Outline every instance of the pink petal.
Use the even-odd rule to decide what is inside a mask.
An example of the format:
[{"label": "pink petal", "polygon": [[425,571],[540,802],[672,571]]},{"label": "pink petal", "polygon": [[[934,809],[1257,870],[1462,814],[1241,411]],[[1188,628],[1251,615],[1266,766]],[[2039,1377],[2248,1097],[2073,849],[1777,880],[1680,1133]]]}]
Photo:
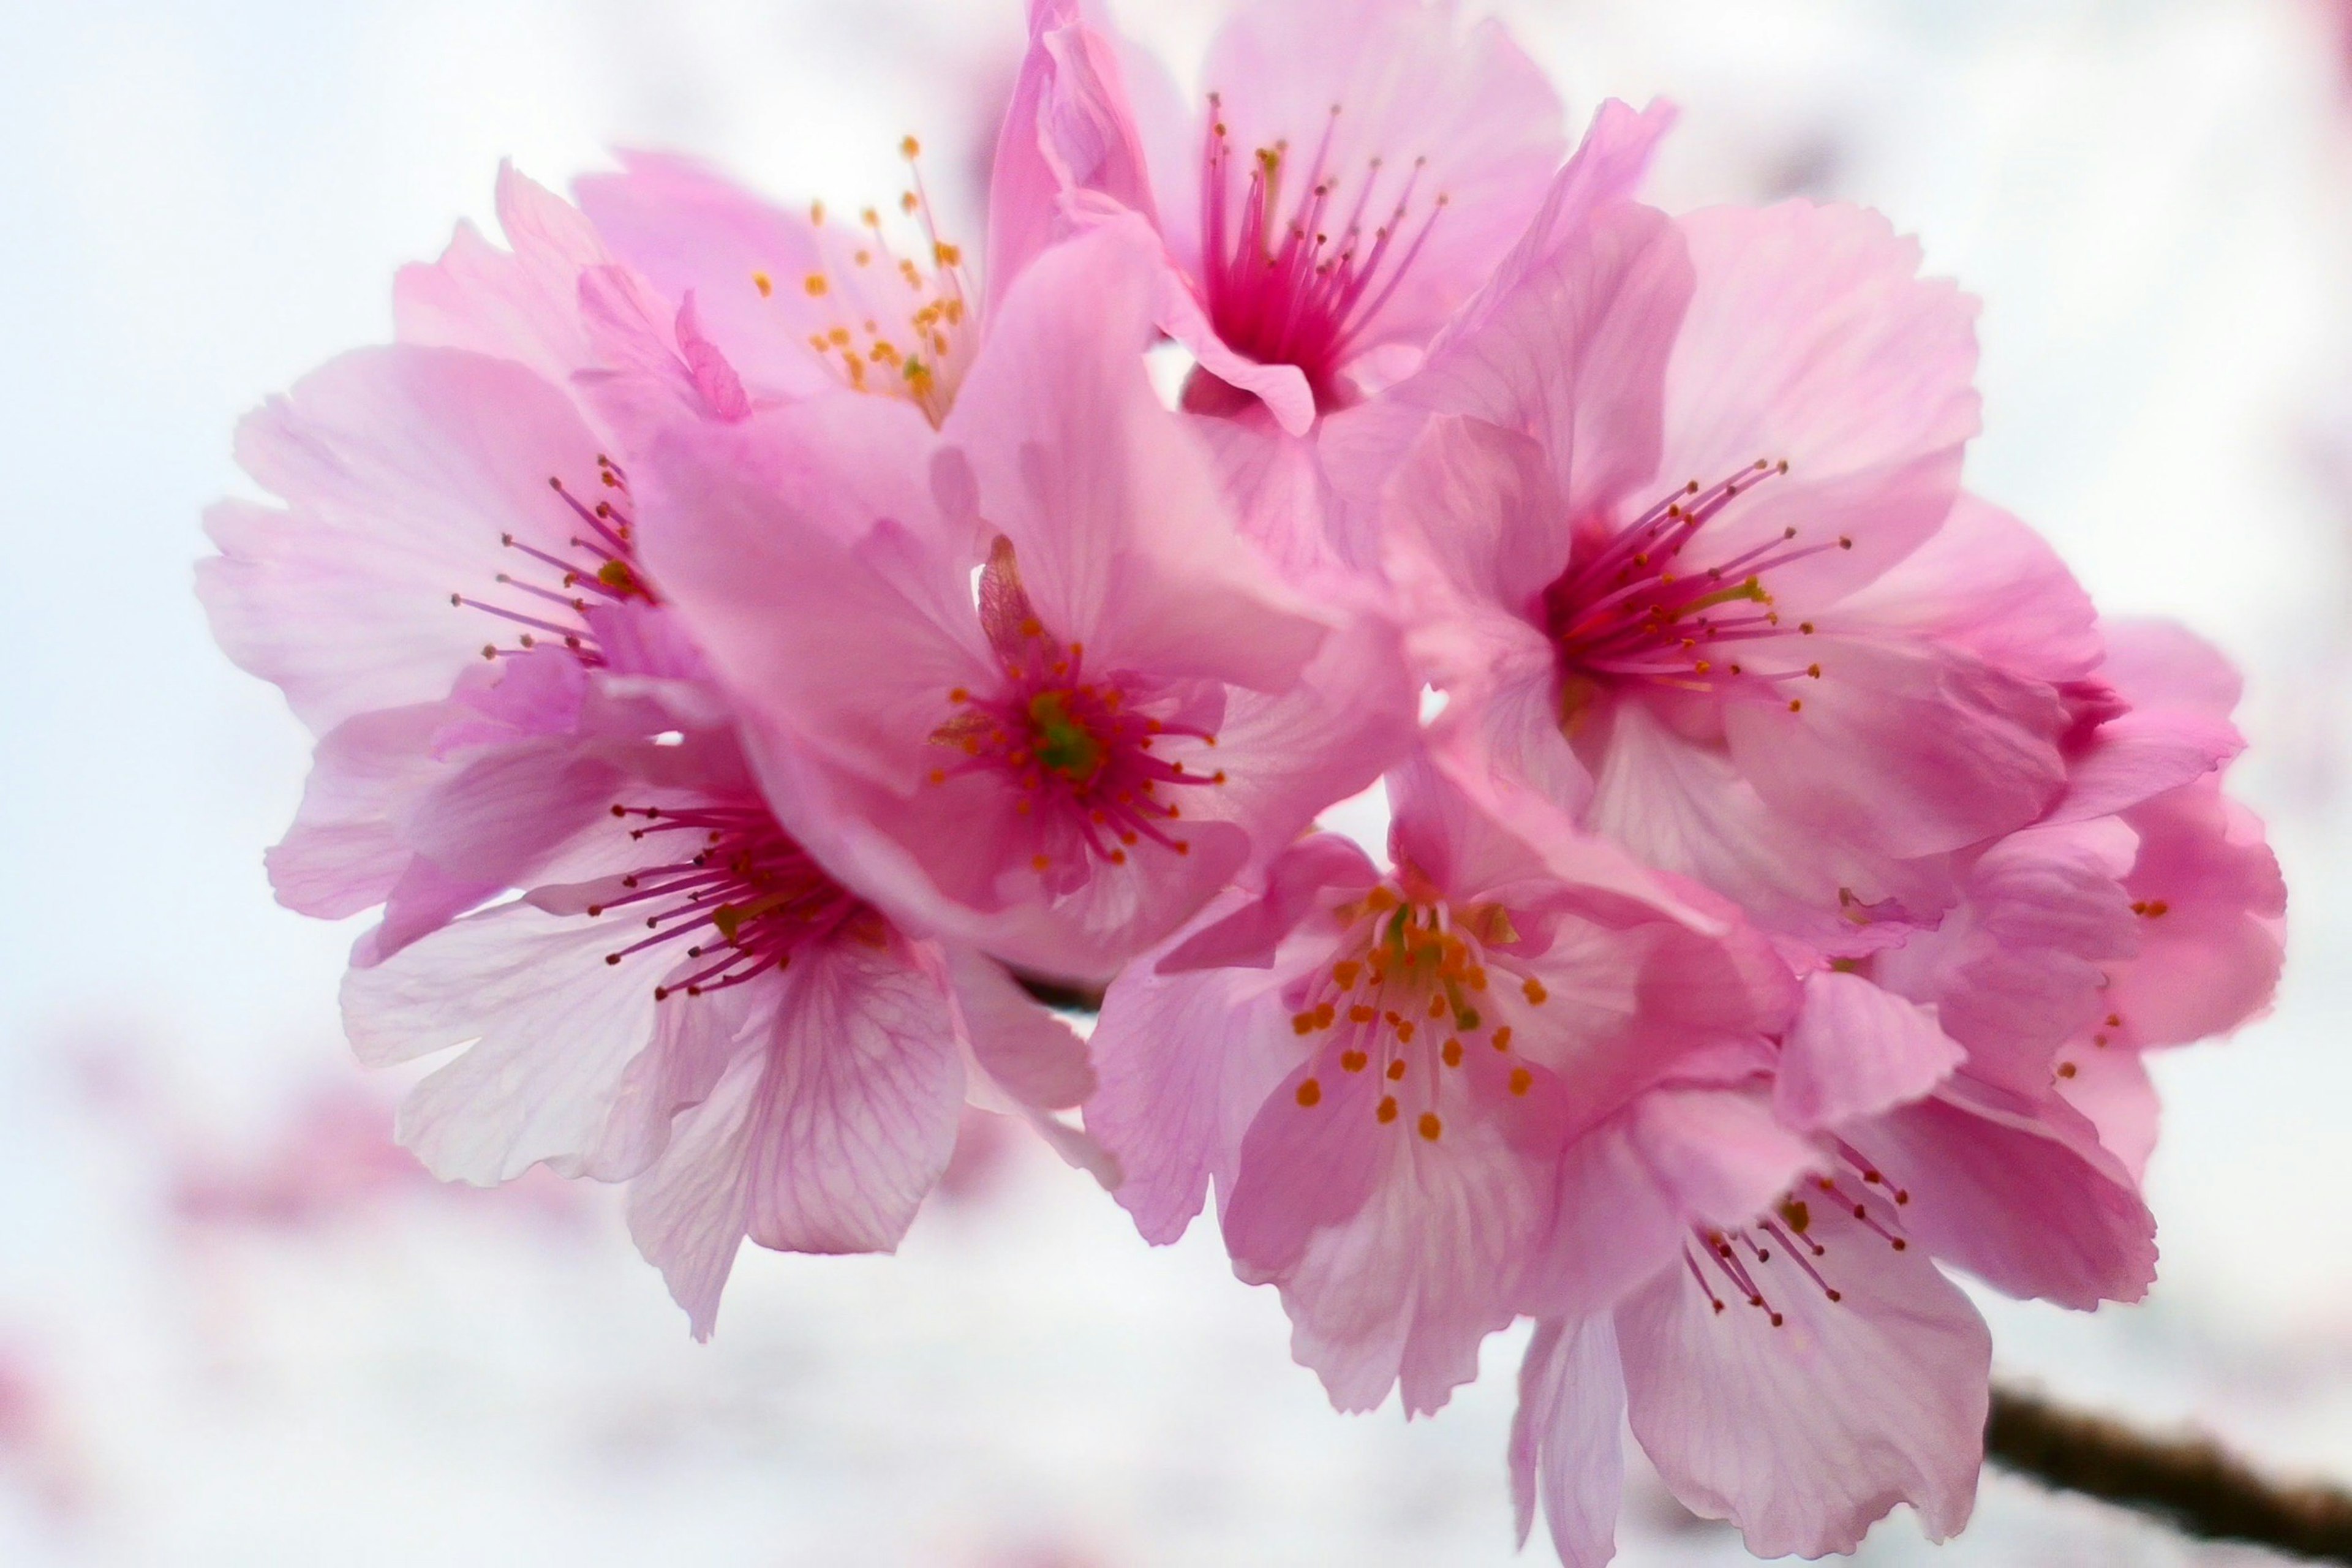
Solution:
[{"label": "pink petal", "polygon": [[1774,1089],[1775,1111],[1791,1125],[1808,1131],[1822,1131],[1923,1097],[1965,1059],[1966,1052],[1938,1027],[1934,1009],[1920,1007],[1858,975],[1822,970],[1806,978],[1804,1005],[1786,1040]]},{"label": "pink petal", "polygon": [[320,741],[295,820],[285,839],[264,857],[271,884],[280,902],[301,913],[327,919],[343,919],[383,901],[414,857],[396,829],[401,805],[421,792],[444,768],[431,752],[432,738],[446,720],[442,704],[431,703],[361,714],[339,725]]},{"label": "pink petal", "polygon": [[1919,247],[1869,210],[1793,202],[1760,210],[1719,206],[1678,218],[1697,279],[1667,374],[1661,491],[1691,479],[1706,486],[1759,460],[1789,463],[1788,473],[1757,488],[1705,531],[1706,558],[1692,551],[1690,568],[1723,560],[1798,528],[1800,543],[1849,537],[1853,544],[1774,570],[1770,585],[1787,603],[1816,608],[1875,577],[1925,542],[1953,510],[1964,443],[1979,429],[1973,302],[1947,282],[1918,280]]},{"label": "pink petal", "polygon": [[2072,1058],[2077,1072],[2057,1084],[2063,1099],[2095,1126],[2101,1146],[2112,1154],[2132,1182],[2143,1185],[2159,1130],[2161,1105],[2143,1054],[2134,1050],[2093,1048]]},{"label": "pink petal", "polygon": [[2158,797],[2126,817],[2140,837],[2140,855],[2125,884],[2138,916],[2139,956],[2116,971],[2106,1000],[2123,1022],[2116,1037],[2149,1047],[2184,1044],[2234,1029],[2268,1007],[2283,965],[2287,890],[2259,820],[2210,781]]},{"label": "pink petal", "polygon": [[[1640,485],[1666,489],[1683,481],[1679,468],[1660,479],[1669,368],[1685,351],[1677,329],[1693,297],[1694,273],[1685,241],[1672,223],[1652,209],[1621,202],[1600,209],[1511,291],[1487,305],[1475,330],[1457,332],[1396,395],[1416,406],[1472,416],[1529,436],[1540,446],[1565,510],[1552,520],[1553,537],[1529,536],[1526,547],[1550,557],[1549,581],[1568,567],[1567,527],[1612,505]],[[1538,563],[1516,555],[1505,579],[1514,586],[1535,571]],[[1513,602],[1505,607],[1529,614],[1533,605]]]},{"label": "pink petal", "polygon": [[1613,1323],[1605,1313],[1574,1322],[1539,1322],[1522,1363],[1509,1453],[1516,1525],[1521,1548],[1529,1535],[1538,1500],[1563,1568],[1603,1568],[1612,1560],[1623,1469],[1622,1436],[1624,1394]]},{"label": "pink petal", "polygon": [[439,262],[405,266],[395,279],[394,308],[397,338],[404,343],[465,350],[520,363],[557,386],[595,362],[578,313],[580,274],[610,259],[594,228],[583,214],[507,163],[500,166],[496,196],[499,222],[511,251],[499,251],[463,224]]},{"label": "pink petal", "polygon": [[[1732,900],[1760,924],[1830,944],[1853,941],[1855,928],[1843,915],[1849,899],[1866,906],[1917,899],[1934,907],[1938,898],[1924,868],[1906,867],[1847,842],[1843,835],[1790,821],[1720,748],[1696,742],[1675,730],[1647,701],[1616,700],[1597,709],[1587,718],[1591,746],[1601,762],[1583,821],[1591,831],[1619,845],[1644,863],[1701,883]],[[1533,731],[1541,717],[1530,710],[1528,728]]]},{"label": "pink petal", "polygon": [[1560,1164],[1555,1223],[1521,1287],[1520,1310],[1544,1317],[1579,1318],[1607,1311],[1661,1269],[1674,1267],[1694,1224],[1737,1226],[1761,1212],[1823,1156],[1777,1121],[1765,1096],[1749,1088],[1686,1087],[1654,1090],[1571,1144]]},{"label": "pink petal", "polygon": [[[1213,1173],[1229,1193],[1244,1131],[1296,1061],[1296,1051],[1278,1048],[1291,1035],[1288,1016],[1265,974],[1232,970],[1164,976],[1140,959],[1114,981],[1089,1043],[1100,1084],[1085,1109],[1085,1126],[1118,1159],[1124,1177],[1113,1194],[1154,1245],[1175,1241],[1202,1207]],[[1202,923],[1213,921],[1241,903],[1238,896],[1213,906]]]},{"label": "pink petal", "polygon": [[285,510],[226,500],[207,513],[206,529],[222,555],[200,564],[198,587],[218,641],[240,666],[279,686],[302,721],[320,734],[358,712],[438,700],[509,627],[487,614],[452,607],[450,595],[488,595],[514,559],[502,535],[561,555],[578,523],[549,483],[562,478],[581,490],[595,483],[597,446],[566,395],[521,367],[453,350],[395,347],[356,351],[330,363],[249,416],[238,429],[238,461],[258,483],[285,500]]},{"label": "pink petal", "polygon": [[1766,801],[1792,819],[1885,854],[1913,858],[1948,851],[2032,822],[2054,800],[2064,779],[2054,742],[2065,724],[2063,712],[2050,688],[2009,675],[1955,649],[1823,636],[1754,645],[1749,658],[1803,668],[1807,659],[1822,670],[1822,678],[1791,684],[1791,703],[1738,702],[1726,706],[1725,727],[1733,760]]},{"label": "pink petal", "polygon": [[1388,1080],[1372,1072],[1323,1072],[1326,1090],[1311,1107],[1297,1097],[1305,1068],[1271,1094],[1243,1142],[1239,1172],[1223,1215],[1225,1240],[1242,1279],[1279,1284],[1293,1323],[1293,1356],[1320,1374],[1336,1408],[1373,1408],[1398,1384],[1409,1415],[1441,1408],[1453,1388],[1475,1377],[1480,1342],[1513,1319],[1517,1268],[1549,1221],[1550,1161],[1521,1144],[1508,1118],[1483,1112],[1471,1102],[1480,1073],[1500,1074],[1500,1066],[1472,1058],[1463,1072],[1442,1079],[1433,1102],[1444,1131],[1433,1141],[1400,1120],[1384,1125],[1374,1113]]},{"label": "pink petal", "polygon": [[1434,361],[1455,340],[1482,331],[1499,305],[1581,237],[1601,209],[1633,196],[1645,176],[1657,146],[1677,116],[1673,105],[1658,100],[1638,111],[1614,99],[1601,102],[1575,153],[1553,177],[1541,204],[1526,228],[1473,297],[1465,301],[1432,342],[1429,356]]},{"label": "pink petal", "polygon": [[[772,395],[805,396],[837,385],[808,344],[811,333],[823,334],[838,321],[898,320],[904,314],[897,296],[882,296],[853,261],[860,236],[845,225],[822,229],[745,190],[714,169],[691,159],[665,154],[625,153],[621,174],[585,177],[576,184],[578,199],[619,260],[642,276],[663,299],[676,303],[693,294],[709,337],[746,380]],[[829,282],[824,295],[811,293],[805,280],[822,273]]]},{"label": "pink petal", "polygon": [[1038,258],[1002,306],[942,433],[970,458],[988,524],[1013,543],[1025,589],[1044,621],[1102,667],[1207,677],[1268,692],[1286,689],[1314,653],[1327,628],[1284,595],[1241,542],[1218,489],[1214,463],[1182,418],[1161,408],[1141,364],[1155,260],[1136,226],[1118,225]]},{"label": "pink petal", "polygon": [[1155,211],[1147,159],[1129,104],[1118,40],[1085,22],[1076,0],[1041,0],[1031,7],[1029,46],[1000,132],[990,185],[987,272],[992,310],[1029,261],[1072,232],[1068,197],[1084,191],[1150,218]]},{"label": "pink petal", "polygon": [[1616,1313],[1633,1430],[1678,1500],[1702,1516],[1731,1519],[1758,1557],[1851,1552],[1871,1524],[1900,1501],[1913,1504],[1930,1540],[1943,1541],[1968,1522],[1981,1458],[1990,1348],[1989,1333],[1970,1304],[1917,1247],[1900,1252],[1826,1205],[1807,1236],[1827,1250],[1811,1263],[1843,1299],[1832,1302],[1781,1246],[1769,1263],[1746,1262],[1781,1324],[1731,1293],[1720,1313],[1681,1266],[1663,1272]]},{"label": "pink petal", "polygon": [[731,1258],[744,1237],[771,1248],[825,1253],[891,1250],[950,1161],[964,1089],[947,997],[933,976],[898,952],[846,940],[803,952],[773,989],[769,1018],[752,1021],[751,1043],[703,1102],[682,1116],[662,1160],[631,1185],[629,1224],[641,1251],[663,1271],[698,1338],[709,1338]]},{"label": "pink petal", "polygon": [[362,1064],[382,1067],[475,1041],[412,1090],[400,1113],[399,1138],[436,1176],[484,1185],[510,1180],[542,1160],[567,1175],[587,1173],[605,1136],[627,1068],[654,1036],[659,963],[609,965],[603,961],[620,941],[612,927],[553,917],[511,903],[460,921],[369,968],[351,971],[341,990],[345,1028]]},{"label": "pink petal", "polygon": [[1335,834],[1315,833],[1286,848],[1265,870],[1264,893],[1213,922],[1200,925],[1160,959],[1155,967],[1161,973],[1220,967],[1265,968],[1272,963],[1277,947],[1315,907],[1323,893],[1331,889],[1365,889],[1381,879],[1369,858],[1353,841]]},{"label": "pink petal", "polygon": [[1097,1087],[1086,1044],[1064,1019],[1029,997],[1000,963],[966,949],[953,949],[948,953],[947,967],[961,1033],[988,1078],[1022,1105],[1037,1110],[1060,1110],[1080,1105]]},{"label": "pink petal", "polygon": [[2121,824],[2109,820],[2088,824],[2039,826],[2011,835],[1984,852],[1965,871],[1958,902],[1934,930],[1918,931],[1875,959],[1875,978],[1893,991],[1936,1008],[1944,1031],[1967,1048],[1973,1075],[2036,1094],[2049,1084],[2054,1050],[2069,1037],[2090,1027],[2112,1005],[2105,996],[2110,966],[2137,951],[2140,941],[2120,881],[2135,858],[2134,837]]},{"label": "pink petal", "polygon": [[2104,649],[2091,600],[2047,542],[2012,514],[1964,492],[1938,529],[1919,547],[1871,584],[1842,601],[1832,618],[1836,626],[1948,643],[2005,670],[2054,685],[2087,678],[2101,662]]},{"label": "pink petal", "polygon": [[2087,1310],[2104,1300],[2137,1301],[2154,1279],[2157,1256],[2153,1216],[2118,1163],[2101,1151],[2092,1126],[2050,1096],[2035,1102],[1961,1082],[1944,1095],[1895,1111],[1850,1134],[1850,1141],[1910,1195],[1901,1214],[1907,1232],[1937,1258],[1975,1274],[2006,1293]]}]

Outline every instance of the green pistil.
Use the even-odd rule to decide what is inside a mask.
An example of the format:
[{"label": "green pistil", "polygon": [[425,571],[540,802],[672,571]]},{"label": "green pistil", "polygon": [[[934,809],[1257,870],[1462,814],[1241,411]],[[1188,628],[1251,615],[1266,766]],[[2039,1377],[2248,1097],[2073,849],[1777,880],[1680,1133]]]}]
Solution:
[{"label": "green pistil", "polygon": [[1106,751],[1102,742],[1068,711],[1065,693],[1047,690],[1032,697],[1027,710],[1035,733],[1035,756],[1044,766],[1081,785],[1091,781],[1105,763]]}]

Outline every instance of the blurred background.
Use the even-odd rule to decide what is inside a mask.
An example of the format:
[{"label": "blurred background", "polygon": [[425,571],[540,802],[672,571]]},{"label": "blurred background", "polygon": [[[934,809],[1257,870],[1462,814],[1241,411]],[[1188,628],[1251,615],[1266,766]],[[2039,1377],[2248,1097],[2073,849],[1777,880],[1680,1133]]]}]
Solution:
[{"label": "blurred background", "polygon": [[[864,201],[898,189],[898,137],[919,133],[941,205],[969,221],[1023,31],[1016,0],[8,0],[0,75],[0,668],[12,670],[0,791],[0,1563],[919,1565],[923,1568],[1166,1568],[1179,1564],[1497,1564],[1513,1561],[1502,1458],[1520,1336],[1490,1344],[1485,1378],[1434,1421],[1337,1416],[1287,1352],[1278,1301],[1233,1281],[1207,1228],[1154,1253],[1087,1184],[984,1120],[898,1260],[742,1257],[715,1343],[701,1348],[628,1245],[609,1193],[533,1179],[495,1194],[439,1188],[388,1141],[394,1084],[350,1065],[333,1007],[348,930],[299,920],[272,903],[259,864],[298,799],[307,747],[280,700],[210,647],[189,585],[203,504],[243,487],[227,450],[237,415],[342,347],[386,338],[394,268],[438,252],[458,216],[484,222],[499,158],[558,186],[628,144],[693,150],[788,200]],[[1684,106],[1654,192],[1666,206],[1802,194],[1873,203],[1923,237],[1931,264],[1981,295],[1987,421],[1971,482],[2051,534],[2109,614],[2181,615],[2228,648],[2250,677],[2239,790],[2266,815],[2295,897],[2289,975],[2275,1015],[2227,1042],[2161,1061],[2168,1122],[2152,1173],[2165,1264],[2147,1303],[2082,1316],[1988,1300],[2002,1368],[2058,1395],[2159,1424],[2195,1420],[2278,1470],[2352,1479],[2352,843],[2342,813],[2352,752],[2352,11],[2309,0],[1504,0],[1495,7],[1559,79],[1579,122],[1603,95]],[[1970,1532],[1938,1550],[1899,1511],[1862,1549],[1868,1564],[2171,1564],[2261,1562],[1991,1476]],[[1736,1536],[1690,1519],[1637,1473],[1621,1536],[1627,1565],[1744,1562]],[[1186,67],[1222,12],[1213,0],[1113,5]]]}]

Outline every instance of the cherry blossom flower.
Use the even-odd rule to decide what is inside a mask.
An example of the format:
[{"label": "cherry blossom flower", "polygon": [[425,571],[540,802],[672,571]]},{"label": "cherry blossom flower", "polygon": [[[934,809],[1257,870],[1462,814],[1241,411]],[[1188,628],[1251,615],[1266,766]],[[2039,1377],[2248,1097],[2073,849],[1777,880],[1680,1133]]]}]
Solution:
[{"label": "cherry blossom flower", "polygon": [[1392,628],[1377,617],[1310,604],[1287,588],[1236,531],[1208,458],[1184,418],[1160,406],[1142,368],[1153,256],[1133,226],[1113,226],[1039,256],[1006,296],[947,419],[936,435],[914,411],[881,399],[819,399],[760,414],[743,424],[679,419],[647,449],[648,559],[752,724],[767,793],[810,850],[913,929],[946,935],[1048,975],[1097,978],[1166,934],[1246,868],[1278,852],[1319,809],[1367,784],[1410,741],[1414,711]]},{"label": "cherry blossom flower", "polygon": [[[1795,992],[1778,956],[1740,927],[1708,935],[1626,895],[1613,850],[1593,840],[1579,847],[1598,875],[1582,883],[1558,876],[1425,763],[1391,775],[1393,872],[1383,876],[1352,842],[1324,835],[1305,839],[1272,868],[1262,893],[1233,892],[1155,955],[1130,965],[1109,990],[1094,1042],[1102,1086],[1086,1108],[1087,1127],[1122,1161],[1118,1198],[1151,1242],[1173,1241],[1215,1184],[1225,1242],[1244,1279],[1278,1284],[1294,1323],[1294,1353],[1320,1374],[1339,1408],[1370,1409],[1400,1383],[1408,1411],[1430,1412],[1475,1373],[1478,1342],[1531,1306],[1530,1282],[1565,1201],[1636,1207],[1661,1182],[1722,1222],[1748,1215],[1814,1156],[1811,1146],[1778,1125],[1758,1085]],[[1623,1167],[1590,1155],[1597,1143],[1637,1152]],[[1605,1247],[1589,1261],[1604,1277],[1620,1266]]]},{"label": "cherry blossom flower", "polygon": [[2079,1308],[2137,1298],[2155,1277],[2154,1222],[2136,1189],[2154,1137],[2154,1097],[2138,1060],[2147,1043],[2181,1043],[2232,1028],[2264,1005],[2278,973],[2284,892],[2256,823],[2219,794],[2237,683],[2219,657],[2174,627],[2117,626],[2075,699],[2092,717],[2068,746],[2073,777],[2049,819],[1950,858],[1956,901],[1933,922],[1879,921],[1848,910],[1858,941],[1812,972],[1774,1068],[1773,1104],[1784,1124],[1822,1141],[1832,1163],[1792,1186],[1762,1221],[1719,1233],[1609,1308],[1548,1317],[1525,1363],[1512,1465],[1523,1533],[1539,1500],[1565,1563],[1609,1559],[1621,1414],[1686,1506],[1738,1522],[1759,1555],[1848,1550],[1888,1506],[1909,1500],[1938,1538],[1965,1523],[1980,1456],[1984,1373],[1981,1325],[1933,1265],[1956,1266],[2003,1291]]},{"label": "cherry blossom flower", "polygon": [[1870,213],[1796,203],[1758,212],[1715,209],[1676,220],[1623,201],[1596,218],[1394,395],[1436,415],[1389,489],[1387,560],[1414,616],[1413,646],[1427,676],[1451,694],[1442,748],[1470,773],[1493,773],[1510,810],[1549,812],[1613,838],[1649,863],[1709,885],[1776,930],[1832,935],[1856,907],[1931,917],[1953,897],[1938,858],[2037,820],[2053,806],[2067,779],[2062,746],[2081,716],[2070,699],[2098,657],[2087,599],[2029,530],[1957,489],[1963,444],[1977,426],[1971,304],[1949,286],[1916,280],[1917,250]]},{"label": "cherry blossom flower", "polygon": [[1256,0],[1234,13],[1210,47],[1202,94],[1189,106],[1164,70],[1073,0],[1032,0],[1030,52],[1010,108],[994,174],[1003,219],[991,228],[991,273],[1007,273],[1061,234],[1123,210],[1149,217],[1160,234],[1171,270],[1159,306],[1160,324],[1199,361],[1186,403],[1213,412],[1261,398],[1292,434],[1409,371],[1431,335],[1479,286],[1536,214],[1566,146],[1559,103],[1541,72],[1492,20],[1464,28],[1452,5],[1407,0]]},{"label": "cherry blossom flower", "polygon": [[[500,189],[514,253],[495,253],[463,235],[441,266],[405,279],[403,314],[426,333],[480,345],[405,343],[344,355],[247,422],[239,459],[284,505],[224,502],[208,520],[223,554],[201,568],[200,586],[224,647],[280,688],[321,742],[295,831],[268,858],[279,896],[306,912],[338,918],[383,904],[384,921],[361,940],[346,990],[346,1024],[364,1060],[387,1063],[478,1042],[421,1085],[402,1111],[401,1138],[441,1177],[497,1183],[543,1161],[564,1173],[633,1182],[632,1228],[705,1335],[739,1240],[832,1252],[890,1247],[946,1163],[965,1098],[1020,1111],[1075,1159],[1088,1152],[1044,1110],[1076,1103],[1088,1083],[1082,1046],[985,959],[907,936],[818,867],[777,821],[740,759],[730,708],[684,624],[641,560],[636,496],[572,390],[604,353],[593,310],[562,307],[565,279],[593,305],[594,244],[572,210],[510,175]],[[695,417],[724,421],[750,412],[706,392],[740,385],[727,360],[708,351],[604,374],[646,382],[677,367]]]}]

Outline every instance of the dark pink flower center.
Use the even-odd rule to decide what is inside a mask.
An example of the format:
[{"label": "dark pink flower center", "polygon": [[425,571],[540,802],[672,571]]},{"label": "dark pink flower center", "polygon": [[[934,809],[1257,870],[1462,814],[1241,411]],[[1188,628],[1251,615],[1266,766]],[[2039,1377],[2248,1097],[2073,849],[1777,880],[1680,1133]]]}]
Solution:
[{"label": "dark pink flower center", "polygon": [[654,989],[656,1001],[682,993],[691,997],[727,988],[787,966],[794,950],[846,930],[883,939],[880,918],[833,881],[782,828],[762,805],[717,803],[693,807],[614,805],[614,817],[644,821],[630,832],[631,840],[676,850],[674,858],[649,864],[616,879],[613,896],[585,908],[592,918],[625,909],[639,910],[650,934],[605,956],[609,965],[651,949],[684,942],[679,968]]},{"label": "dark pink flower center", "polygon": [[[1341,109],[1334,104],[1318,149],[1303,172],[1293,173],[1288,142],[1257,149],[1237,166],[1218,95],[1211,94],[1201,178],[1203,303],[1221,339],[1237,352],[1262,363],[1295,364],[1305,375],[1321,408],[1336,406],[1347,397],[1338,372],[1360,344],[1412,267],[1447,199],[1443,192],[1423,199],[1419,190],[1427,159],[1415,157],[1401,179],[1391,178],[1377,156],[1353,177],[1329,165],[1332,137]],[[1188,405],[1213,399],[1214,388],[1188,393]]]},{"label": "dark pink flower center", "polygon": [[550,637],[593,667],[605,662],[587,616],[597,605],[656,601],[636,562],[625,474],[602,454],[597,458],[600,486],[613,493],[590,506],[569,489],[559,476],[547,481],[578,527],[562,553],[542,549],[504,532],[499,542],[520,557],[515,570],[497,574],[498,600],[457,592],[450,594],[451,605],[485,613],[519,629],[514,647],[486,643],[481,652],[487,660],[529,652]]},{"label": "dark pink flower center", "polygon": [[[1345,926],[1334,962],[1295,983],[1286,994],[1295,1035],[1329,1037],[1318,1048],[1318,1072],[1374,1073],[1387,1082],[1373,1112],[1381,1124],[1409,1127],[1430,1142],[1441,1141],[1445,1122],[1435,1106],[1446,1078],[1481,1047],[1510,1056],[1514,1017],[1549,1000],[1543,984],[1496,945],[1518,940],[1507,911],[1498,905],[1476,905],[1458,911],[1435,897],[1417,897],[1385,882],[1334,911]],[[1535,1086],[1537,1069],[1516,1059],[1503,1082],[1511,1096],[1526,1097]],[[1314,1110],[1325,1099],[1321,1077],[1308,1075],[1293,1092],[1300,1110]],[[1497,972],[1507,984],[1496,988]]]},{"label": "dark pink flower center", "polygon": [[[1735,499],[1787,469],[1787,464],[1760,460],[1709,488],[1692,481],[1630,522],[1583,548],[1543,594],[1540,615],[1558,654],[1563,683],[1563,712],[1574,710],[1589,689],[1636,682],[1706,693],[1737,683],[1775,694],[1788,682],[1820,678],[1820,668],[1759,669],[1746,662],[1744,644],[1789,635],[1767,577],[1772,571],[1826,551],[1852,547],[1849,538],[1801,542],[1794,527],[1762,543],[1708,564],[1685,565],[1685,552]],[[1811,621],[1792,628],[1801,636],[1814,633]]]},{"label": "dark pink flower center", "polygon": [[931,742],[963,752],[963,761],[931,770],[933,784],[978,773],[1008,777],[1020,792],[1014,809],[1034,830],[1034,869],[1079,874],[1096,861],[1124,865],[1129,848],[1146,839],[1181,856],[1191,848],[1173,826],[1182,815],[1173,796],[1183,788],[1223,785],[1224,772],[1198,770],[1163,753],[1171,748],[1216,746],[1213,729],[1185,720],[1185,694],[1131,673],[1089,674],[1082,645],[1051,636],[1023,590],[1012,545],[999,537],[981,576],[981,617],[1000,665],[1002,682],[992,693],[956,688],[947,694],[953,713],[930,734]]},{"label": "dark pink flower center", "polygon": [[1695,1227],[1683,1253],[1686,1269],[1717,1315],[1727,1310],[1715,1288],[1720,1282],[1751,1309],[1766,1313],[1772,1327],[1782,1327],[1785,1315],[1773,1305],[1765,1271],[1778,1256],[1796,1268],[1810,1288],[1820,1290],[1832,1304],[1843,1300],[1833,1281],[1836,1268],[1832,1247],[1821,1236],[1823,1209],[1853,1221],[1853,1241],[1867,1235],[1900,1252],[1909,1247],[1898,1211],[1911,1201],[1909,1192],[1890,1183],[1875,1165],[1842,1141],[1836,1144],[1839,1165],[1832,1173],[1812,1178],[1785,1195],[1769,1215],[1746,1227],[1728,1231]]}]

